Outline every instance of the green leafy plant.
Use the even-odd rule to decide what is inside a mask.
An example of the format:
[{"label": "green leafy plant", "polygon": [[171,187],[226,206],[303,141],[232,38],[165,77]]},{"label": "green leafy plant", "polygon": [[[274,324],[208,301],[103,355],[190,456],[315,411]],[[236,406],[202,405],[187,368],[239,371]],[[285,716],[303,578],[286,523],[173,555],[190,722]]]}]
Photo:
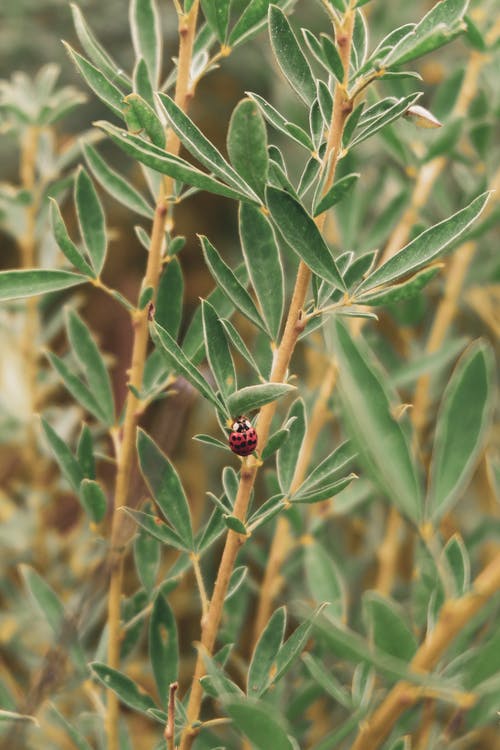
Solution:
[{"label": "green leafy plant", "polygon": [[[107,114],[61,149],[55,124],[85,100],[73,87],[56,88],[58,70],[49,64],[32,80],[23,72],[0,84],[0,122],[20,148],[20,184],[0,186],[0,219],[21,252],[18,267],[0,272],[6,369],[18,376],[25,399],[21,413],[2,395],[0,433],[6,446],[21,446],[20,462],[8,469],[6,528],[17,554],[3,591],[17,616],[5,662],[22,665],[22,678],[0,682],[4,747],[44,744],[60,747],[203,749],[240,748],[434,748],[469,740],[486,749],[495,719],[498,684],[498,508],[491,496],[498,487],[499,465],[494,445],[495,367],[492,340],[498,329],[498,261],[488,247],[498,216],[498,146],[492,135],[497,104],[490,84],[498,52],[498,26],[487,23],[486,4],[443,0],[408,23],[397,9],[379,19],[376,3],[322,0],[303,29],[300,2],[174,0],[178,50],[167,70],[162,8],[153,0],[131,0],[128,19],[134,62],[126,73],[93,33],[80,7],[71,5],[76,42],[64,43],[70,62]],[[274,62],[261,65],[266,86],[242,87],[231,115],[209,136],[192,103],[206,84],[224,74],[227,57],[237,66],[250,48]],[[136,297],[116,279],[115,217],[132,215],[143,268]],[[127,346],[126,372],[111,373],[104,313],[82,309],[89,294],[116,312]],[[50,545],[48,511],[70,497],[79,502],[70,539]],[[231,220],[229,242],[197,219],[206,194],[218,196]],[[42,619],[42,645],[23,653],[25,619],[36,610]],[[193,270],[203,268],[214,289],[186,300]],[[185,206],[198,244],[194,261],[178,229]],[[437,87],[426,81],[425,56],[431,53],[447,70]],[[178,423],[185,391],[205,432]],[[459,37],[468,57],[464,73],[442,47]],[[171,441],[154,428],[153,416],[165,409]],[[249,455],[246,442],[255,431],[258,446]],[[179,431],[195,439],[182,447]]]}]

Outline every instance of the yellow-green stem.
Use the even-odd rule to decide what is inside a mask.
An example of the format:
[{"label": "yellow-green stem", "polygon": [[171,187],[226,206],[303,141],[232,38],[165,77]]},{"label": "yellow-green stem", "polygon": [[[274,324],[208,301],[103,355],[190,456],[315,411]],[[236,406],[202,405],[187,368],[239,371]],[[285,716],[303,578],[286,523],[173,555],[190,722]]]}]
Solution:
[{"label": "yellow-green stem", "polygon": [[[122,439],[117,460],[117,470],[114,499],[114,510],[112,523],[109,560],[110,582],[108,598],[108,665],[116,670],[119,666],[121,633],[120,620],[120,611],[123,577],[124,547],[126,543],[123,515],[118,510],[127,504],[128,489],[135,456],[135,438],[141,403],[130,389],[126,399]],[[155,296],[161,274],[163,245],[168,216],[166,198],[172,193],[172,178],[166,177],[162,184],[154,216],[144,286],[153,288]],[[196,0],[188,14],[179,17],[179,54],[175,98],[176,103],[185,110],[189,101],[189,76],[198,10],[198,0]],[[128,382],[136,393],[141,390],[148,340],[148,309],[135,313],[132,358]],[[113,691],[108,690],[106,725],[108,750],[119,750],[118,720],[119,716],[118,698]],[[166,149],[176,156],[180,149],[180,141],[171,129],[167,135]]]},{"label": "yellow-green stem", "polygon": [[[222,615],[225,597],[238,552],[246,538],[229,530],[226,540],[208,612],[202,628],[201,645],[195,666],[187,712],[187,724],[181,739],[180,750],[189,750],[197,730],[191,727],[199,719],[203,690],[199,679],[206,673],[202,653],[212,654]],[[290,361],[297,341],[305,323],[302,312],[311,278],[311,272],[304,262],[300,262],[282,338],[275,357],[270,378],[271,382],[283,382],[286,378]],[[352,107],[343,86],[336,86],[332,122],[325,157],[325,164],[332,155],[324,191],[328,190],[333,182],[337,160],[339,155],[344,124]],[[251,457],[242,467],[239,485],[233,513],[238,519],[245,521],[250,497],[260,463]],[[346,73],[348,69],[354,19],[354,14],[349,9],[346,13],[343,26],[336,38]],[[259,413],[256,425],[260,446],[264,447],[268,439],[271,423],[276,407],[275,401],[263,407]],[[322,229],[327,214],[322,214],[317,221],[318,228]]]}]

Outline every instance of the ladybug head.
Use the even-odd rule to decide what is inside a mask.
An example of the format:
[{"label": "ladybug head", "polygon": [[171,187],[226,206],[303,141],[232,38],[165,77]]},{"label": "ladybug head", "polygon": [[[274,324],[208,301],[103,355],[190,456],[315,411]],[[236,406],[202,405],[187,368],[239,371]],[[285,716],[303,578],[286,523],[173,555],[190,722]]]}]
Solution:
[{"label": "ladybug head", "polygon": [[251,423],[246,416],[238,416],[233,423],[231,429],[234,432],[239,432],[248,430],[252,428]]}]

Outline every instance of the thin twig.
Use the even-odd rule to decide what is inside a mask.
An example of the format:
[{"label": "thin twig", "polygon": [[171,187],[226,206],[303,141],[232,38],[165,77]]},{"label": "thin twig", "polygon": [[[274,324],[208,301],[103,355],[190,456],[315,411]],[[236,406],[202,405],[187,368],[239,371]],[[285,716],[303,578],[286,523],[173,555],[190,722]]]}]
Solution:
[{"label": "thin twig", "polygon": [[[300,262],[283,335],[274,360],[270,378],[271,382],[284,382],[297,340],[304,327],[302,312],[305,302],[311,276],[311,272],[304,262]],[[245,540],[243,536],[230,530],[227,536],[208,612],[201,634],[201,641],[204,652],[212,653],[221,619],[225,597],[238,552]],[[333,182],[336,164],[340,150],[341,140],[344,125],[351,108],[350,102],[346,99],[345,87],[338,86],[335,92],[332,124],[327,145],[327,153],[331,152],[333,156],[324,188],[325,193]],[[205,673],[204,661],[200,651],[197,659],[187,711],[187,724],[181,739],[180,750],[189,750],[196,734],[191,725],[198,720],[202,700],[203,690],[200,680]],[[254,459],[242,466],[239,485],[233,513],[240,520],[245,521],[251,493],[260,462]],[[342,33],[337,37],[346,72],[348,68],[354,20],[354,15],[350,10],[346,13]],[[277,403],[274,402],[263,407],[259,413],[256,426],[261,447],[266,444]],[[322,214],[317,221],[318,228],[323,229],[326,214]]]},{"label": "thin twig", "polygon": [[[110,582],[108,598],[108,666],[118,669],[120,654],[120,607],[122,590],[124,551],[124,515],[116,512],[121,507],[126,505],[132,469],[134,462],[134,450],[137,424],[140,411],[140,402],[130,389],[126,399],[124,423],[116,477],[114,509],[111,534],[109,567],[110,571]],[[173,180],[167,176],[162,182],[153,222],[144,286],[153,288],[155,296],[157,290],[162,266],[162,253],[168,214],[166,199],[172,193]],[[190,68],[195,34],[199,0],[195,0],[189,12],[179,17],[179,56],[175,95],[175,101],[184,111],[189,101],[188,89]],[[134,317],[134,334],[130,380],[130,384],[137,393],[141,390],[148,340],[148,310],[137,311]],[[119,750],[118,724],[119,708],[118,697],[109,689],[107,699],[107,750]],[[167,135],[166,151],[177,156],[180,149],[180,140],[171,128]]]},{"label": "thin twig", "polygon": [[202,573],[199,562],[199,555],[193,553],[190,555],[197,584],[202,608],[202,623],[205,619],[208,612],[209,603],[204,582]]},{"label": "thin twig", "polygon": [[164,735],[166,742],[166,746],[167,750],[175,750],[175,696],[178,689],[178,682],[172,682],[169,687],[169,692],[167,722],[165,729]]}]

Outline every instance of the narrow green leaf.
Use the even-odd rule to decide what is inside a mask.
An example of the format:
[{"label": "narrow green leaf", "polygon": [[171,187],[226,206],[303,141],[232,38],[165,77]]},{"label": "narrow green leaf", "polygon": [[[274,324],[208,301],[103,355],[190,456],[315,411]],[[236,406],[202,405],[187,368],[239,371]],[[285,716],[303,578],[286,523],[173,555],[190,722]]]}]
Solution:
[{"label": "narrow green leaf", "polygon": [[[160,562],[161,552],[161,548],[158,540],[146,532],[143,527],[139,527],[138,531],[134,539],[134,558],[136,570],[140,581],[149,597],[156,583],[156,579]],[[149,502],[144,505],[145,512],[151,512],[153,506]]]},{"label": "narrow green leaf", "polygon": [[290,499],[291,503],[310,504],[327,500],[339,493],[349,485],[351,481],[358,478],[356,474],[352,473],[347,476],[339,480],[323,484],[317,485],[308,491],[302,490],[297,491]]},{"label": "narrow green leaf", "polygon": [[262,211],[252,204],[245,204],[241,203],[239,214],[239,231],[243,253],[250,278],[265,321],[273,341],[277,341],[280,329],[284,303],[284,273],[280,255],[272,227]]},{"label": "narrow green leaf", "polygon": [[428,503],[428,515],[434,520],[440,518],[458,498],[469,480],[478,460],[491,421],[494,396],[494,388],[492,383],[493,361],[492,353],[487,344],[479,341],[470,346],[462,356],[453,373],[444,394],[438,415],[431,468],[431,476]]},{"label": "narrow green leaf", "polygon": [[141,58],[145,61],[153,88],[158,86],[161,69],[162,35],[160,19],[155,0],[131,0],[129,8],[129,21],[134,49],[137,58]]},{"label": "narrow green leaf", "polygon": [[436,4],[431,9],[414,28],[410,33],[403,37],[392,49],[384,60],[384,66],[397,66],[426,54],[449,41],[462,31],[461,20],[467,8],[468,0],[444,0]]},{"label": "narrow green leaf", "polygon": [[83,506],[91,521],[95,523],[100,523],[105,517],[107,509],[107,498],[98,482],[94,480],[85,478],[80,484],[79,493],[79,498]]},{"label": "narrow green leaf", "polygon": [[341,404],[347,431],[358,451],[361,462],[385,495],[405,514],[414,521],[421,519],[423,510],[420,484],[410,450],[407,438],[400,424],[392,417],[389,395],[384,385],[382,376],[377,372],[365,351],[356,344],[340,321],[336,321],[336,352],[339,374],[339,389]]},{"label": "narrow green leaf", "polygon": [[306,431],[307,425],[307,421],[304,401],[300,397],[294,401],[289,410],[287,416],[287,422],[293,420],[289,428],[289,437],[285,446],[279,451],[277,459],[277,468],[279,484],[282,492],[286,494],[290,491],[290,487],[292,483],[295,472],[300,451]]},{"label": "narrow green leaf", "polygon": [[264,324],[251,297],[234,273],[225,263],[215,248],[206,237],[200,236],[204,257],[207,265],[214,279],[227,296],[240,311],[253,323],[265,332],[267,332]]},{"label": "narrow green leaf", "polygon": [[270,0],[250,0],[247,4],[242,14],[231,30],[228,40],[228,44],[232,47],[245,41],[249,38],[264,26],[266,22]]},{"label": "narrow green leaf", "polygon": [[89,479],[95,479],[96,476],[94,450],[92,434],[87,424],[83,423],[77,446],[76,456],[85,477]]},{"label": "narrow green leaf", "polygon": [[310,152],[314,152],[314,145],[308,133],[299,126],[287,120],[275,108],[259,95],[253,93],[249,93],[249,97],[257,104],[265,119],[276,129],[294,140]]},{"label": "narrow green leaf", "polygon": [[165,174],[175,179],[209,192],[238,200],[247,200],[248,198],[246,194],[221,183],[209,175],[200,171],[181,158],[170,155],[141,138],[114,126],[104,121],[100,121],[94,124],[109,135],[110,139],[131,156],[141,163],[160,173]]},{"label": "narrow green leaf", "polygon": [[88,85],[96,95],[119,119],[122,119],[122,104],[123,94],[100,70],[78,53],[67,43],[63,43],[71,59]]},{"label": "narrow green leaf", "polygon": [[238,331],[230,321],[226,319],[220,319],[229,340],[233,346],[248,363],[257,375],[264,381],[265,379],[258,365]]},{"label": "narrow green leaf", "polygon": [[389,304],[393,304],[414,297],[432,280],[441,269],[441,265],[436,265],[428,268],[425,268],[418,272],[409,279],[400,284],[388,287],[384,289],[356,297],[356,302],[371,306],[379,306]]},{"label": "narrow green leaf", "polygon": [[376,133],[404,114],[408,108],[420,98],[421,92],[417,92],[395,101],[393,105],[384,111],[377,117],[372,118],[370,121],[364,121],[368,111],[365,111],[359,122],[358,126],[353,138],[349,143],[350,148],[362,142]]},{"label": "narrow green leaf", "polygon": [[258,750],[269,750],[269,743],[271,737],[273,750],[296,750],[296,747],[289,738],[285,729],[271,706],[250,699],[236,700],[232,697],[225,701],[225,708],[237,728],[244,733]]},{"label": "narrow green leaf", "polygon": [[217,439],[210,435],[204,434],[198,434],[193,436],[193,440],[227,451],[230,450],[228,444],[221,441]]},{"label": "narrow green leaf", "polygon": [[227,140],[227,149],[232,164],[237,172],[254,191],[258,196],[263,197],[268,170],[267,134],[265,124],[259,108],[252,99],[246,98],[239,102],[233,111],[229,125]]},{"label": "narrow green leaf", "polygon": [[0,301],[5,301],[38,295],[70,288],[88,281],[86,276],[63,270],[35,270],[17,270],[0,272]]},{"label": "narrow green leaf", "polygon": [[121,702],[135,710],[147,714],[149,709],[156,709],[156,704],[148,693],[140,686],[124,674],[102,663],[94,661],[89,665],[92,671],[99,681],[108,689],[110,689],[117,694]]},{"label": "narrow green leaf", "polygon": [[301,49],[286,16],[280,8],[272,4],[269,9],[269,29],[272,49],[282,73],[299,96],[306,104],[311,105],[316,96],[316,89],[313,75],[306,58]]},{"label": "narrow green leaf", "polygon": [[229,21],[229,16],[230,0],[201,0],[201,4],[203,12],[209,26],[221,44],[225,43]]},{"label": "narrow green leaf", "polygon": [[77,750],[92,750],[90,745],[82,734],[73,726],[67,720],[55,707],[54,705],[51,705],[49,715],[52,722],[60,726],[70,739]]},{"label": "narrow green leaf", "polygon": [[58,206],[56,202],[53,198],[49,198],[50,202],[50,213],[52,230],[55,239],[61,251],[72,264],[82,273],[90,277],[95,278],[95,272],[83,257],[77,247],[70,238]]},{"label": "narrow green leaf", "polygon": [[454,585],[454,592],[456,597],[462,597],[468,590],[470,585],[471,567],[470,559],[466,548],[462,538],[457,532],[448,541],[443,550],[443,555],[451,575]]},{"label": "narrow green leaf", "polygon": [[29,565],[21,564],[19,568],[28,589],[36,604],[52,629],[55,635],[59,636],[64,617],[64,608],[58,596],[49,584]]},{"label": "narrow green leaf", "polygon": [[299,202],[285,191],[269,186],[266,191],[266,199],[272,218],[281,234],[289,245],[314,273],[325,279],[338,288],[345,291],[345,286],[329,248],[314,221]]},{"label": "narrow green leaf", "polygon": [[45,434],[59,466],[62,472],[75,492],[77,492],[84,477],[83,473],[79,464],[68,447],[67,442],[58,436],[57,434],[46,420],[42,418],[41,423]]},{"label": "narrow green leaf", "polygon": [[67,327],[68,337],[74,353],[84,373],[93,396],[105,416],[106,424],[112,425],[115,419],[113,394],[110,377],[98,347],[91,335],[90,331],[74,310],[69,310],[67,314]]},{"label": "narrow green leaf", "polygon": [[184,288],[182,270],[179,262],[176,258],[172,258],[166,265],[161,276],[155,304],[155,317],[161,327],[168,332],[173,339],[176,339],[181,325],[183,305],[183,294]]},{"label": "narrow green leaf", "polygon": [[273,614],[261,634],[253,652],[248,671],[247,682],[247,695],[260,698],[266,691],[272,682],[276,669],[276,661],[283,642],[286,624],[286,607],[280,607]]},{"label": "narrow green leaf", "polygon": [[306,646],[314,620],[320,612],[322,608],[318,608],[310,618],[297,627],[282,646],[279,651],[276,662],[276,672],[273,678],[273,684],[277,683],[287,671]]},{"label": "narrow green leaf", "polygon": [[226,525],[229,529],[236,533],[244,536],[248,536],[248,531],[246,526],[240,519],[235,516],[231,514],[225,514],[223,517]]},{"label": "narrow green leaf", "polygon": [[149,634],[149,657],[156,683],[161,705],[168,707],[169,685],[178,679],[179,661],[179,648],[176,622],[172,610],[164,596],[160,592],[155,599],[150,621]]},{"label": "narrow green leaf", "polygon": [[232,572],[226,596],[224,601],[227,601],[236,593],[243,583],[247,575],[248,571],[247,566],[238,566]]},{"label": "narrow green leaf", "polygon": [[305,546],[304,555],[305,572],[309,591],[317,603],[329,602],[325,612],[329,615],[335,616],[341,619],[345,617],[347,604],[345,586],[338,568],[330,556],[319,542],[315,541]]},{"label": "narrow green leaf", "polygon": [[290,430],[284,428],[275,432],[268,440],[264,448],[261,453],[261,459],[264,461],[276,452],[286,442],[290,435]]},{"label": "narrow green leaf", "polygon": [[125,97],[123,101],[123,110],[128,129],[135,134],[140,134],[143,130],[154,145],[162,149],[165,147],[166,139],[164,126],[162,124],[153,107],[137,93],[132,93]]},{"label": "narrow green leaf", "polygon": [[371,638],[378,649],[402,660],[408,662],[413,658],[417,648],[417,640],[393,602],[374,591],[367,591],[363,596],[363,606]]},{"label": "narrow green leaf", "polygon": [[136,511],[128,508],[124,508],[124,512],[128,515],[142,528],[149,534],[160,541],[167,546],[171,546],[182,551],[191,549],[185,545],[185,544],[178,534],[160,518],[140,511]]},{"label": "narrow green leaf", "polygon": [[218,409],[221,405],[208,383],[185,355],[182,350],[168,332],[157,323],[153,323],[151,330],[151,334],[154,342],[168,366],[177,373],[181,375],[189,382],[209,401]]},{"label": "narrow green leaf", "polygon": [[357,455],[355,450],[350,441],[345,441],[315,467],[300,486],[295,495],[308,492],[319,485],[329,484],[337,480],[350,466]]},{"label": "narrow green leaf", "polygon": [[337,702],[352,712],[353,703],[350,695],[344,687],[335,677],[332,673],[325,668],[321,662],[310,654],[306,653],[301,657],[307,669],[313,678],[323,689],[327,693]]},{"label": "narrow green leaf", "polygon": [[143,431],[139,429],[137,439],[137,447],[141,472],[155,500],[164,516],[172,525],[188,548],[193,549],[193,538],[189,506],[181,482],[175,469],[163,452],[162,453],[152,439]]},{"label": "narrow green leaf", "polygon": [[359,178],[361,174],[357,173],[352,173],[338,180],[327,192],[324,196],[322,196],[315,209],[313,215],[317,216],[332,207],[343,199],[352,188]]},{"label": "narrow green leaf", "polygon": [[196,125],[169,96],[160,92],[158,96],[165,109],[170,123],[174,131],[178,136],[183,144],[198,161],[212,171],[221,179],[255,199],[256,197],[246,183],[224,158],[212,143],[207,139]]},{"label": "narrow green leaf", "polygon": [[128,77],[111,58],[108,53],[97,40],[86,22],[84,17],[79,7],[72,2],[70,6],[72,13],[74,26],[79,40],[84,50],[92,62],[110,82],[118,82],[127,88],[131,85]]},{"label": "narrow green leaf", "polygon": [[107,247],[105,220],[103,209],[93,184],[85,170],[80,166],[75,183],[75,203],[78,221],[82,238],[94,270],[99,275],[104,264]]},{"label": "narrow green leaf", "polygon": [[238,390],[228,398],[228,406],[232,416],[236,416],[243,415],[277,399],[294,390],[295,386],[282,383],[267,383],[246,387]]},{"label": "narrow green leaf", "polygon": [[146,103],[155,111],[156,106],[155,97],[153,88],[146,63],[142,57],[137,59],[133,74],[133,87],[134,93],[139,94]]},{"label": "narrow green leaf", "polygon": [[344,79],[344,73],[343,64],[336,46],[332,39],[326,34],[323,33],[319,35],[324,58],[327,64],[327,68],[332,74],[338,82],[343,83]]},{"label": "narrow green leaf", "polygon": [[106,417],[101,407],[88,387],[67,365],[64,360],[53,353],[49,352],[47,357],[52,365],[59,375],[67,389],[71,394],[89,413],[93,414],[98,421],[106,422]]},{"label": "narrow green leaf", "polygon": [[234,365],[224,329],[213,307],[206,300],[202,300],[202,315],[205,345],[208,361],[216,382],[222,395],[225,398],[231,395],[237,387],[236,376]]}]

